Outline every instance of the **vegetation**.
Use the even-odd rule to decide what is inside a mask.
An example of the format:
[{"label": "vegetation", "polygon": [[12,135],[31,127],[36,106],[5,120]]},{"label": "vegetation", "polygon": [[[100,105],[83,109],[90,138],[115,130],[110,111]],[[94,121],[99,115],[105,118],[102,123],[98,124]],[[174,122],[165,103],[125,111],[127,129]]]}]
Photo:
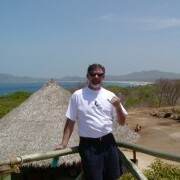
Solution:
[{"label": "vegetation", "polygon": [[9,112],[14,108],[16,107],[29,97],[32,94],[29,92],[16,92],[8,95],[2,96],[0,96],[0,118],[1,118]]},{"label": "vegetation", "polygon": [[[123,105],[124,105],[126,109],[140,107],[156,107],[173,106],[177,105],[178,101],[180,98],[180,80],[159,79],[153,84],[151,84],[140,86],[121,87],[117,86],[107,86],[106,88],[118,95],[120,92],[123,96]],[[1,118],[10,111],[21,103],[32,94],[28,92],[17,92],[12,94],[4,96],[0,96],[0,118]],[[79,83],[77,87],[73,89],[66,89],[72,93],[77,89],[81,88],[85,85],[83,83]]]},{"label": "vegetation", "polygon": [[127,108],[129,108],[134,107],[132,108],[139,107],[155,107],[157,103],[157,99],[155,95],[155,89],[154,85],[143,85],[145,86],[141,86],[123,87],[109,86],[106,88],[112,91],[113,91],[117,96],[119,92],[121,92],[123,99],[123,105]]},{"label": "vegetation", "polygon": [[154,82],[154,84],[150,84],[142,86],[123,87],[109,86],[106,88],[116,93],[117,95],[120,91],[123,95],[123,103],[126,108],[145,107],[156,107],[173,106],[177,105],[178,101],[180,98],[180,80],[160,79]]},{"label": "vegetation", "polygon": [[156,89],[156,93],[158,101],[158,105],[159,107],[164,105],[171,106],[175,106],[180,96],[180,80],[161,79],[157,80],[156,79],[155,85]]},{"label": "vegetation", "polygon": [[[122,93],[123,97],[123,103],[126,108],[143,107],[154,107],[173,106],[177,105],[178,101],[180,97],[180,80],[174,80],[160,79],[153,84],[141,86],[123,87],[111,86],[105,87],[118,95],[118,93]],[[150,165],[150,167],[143,172],[147,178],[151,180],[156,179],[158,180],[163,179],[171,180],[172,179],[179,179],[180,175],[180,167],[174,165],[170,165],[161,161],[158,158],[155,162]],[[3,96],[0,96],[0,118],[1,118],[10,111],[14,108],[18,106],[29,97],[33,93],[27,92],[18,92]],[[129,173],[124,173],[124,175],[119,179],[124,180],[131,180],[136,179]],[[80,83],[78,89],[83,85]],[[70,91],[72,93],[76,88]]]},{"label": "vegetation", "polygon": [[[177,165],[171,165],[167,163],[165,163],[159,159],[156,159],[149,167],[148,169],[144,170],[144,174],[147,178],[149,180],[155,180],[153,179],[160,180],[164,179],[169,180],[178,180],[180,176],[180,167]],[[134,180],[137,179],[133,177],[131,173],[127,172],[129,173],[124,173],[120,180]]]}]

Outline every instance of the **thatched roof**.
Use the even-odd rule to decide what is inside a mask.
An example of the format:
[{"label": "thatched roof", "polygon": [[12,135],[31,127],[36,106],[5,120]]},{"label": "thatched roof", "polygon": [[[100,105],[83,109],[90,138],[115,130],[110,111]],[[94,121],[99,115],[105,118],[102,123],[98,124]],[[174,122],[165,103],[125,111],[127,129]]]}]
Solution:
[{"label": "thatched roof", "polygon": [[[41,89],[34,93],[24,102],[18,107],[14,109],[0,120],[0,158],[17,155],[23,155],[50,151],[54,149],[57,144],[61,142],[62,134],[63,129],[66,118],[65,117],[65,113],[70,97],[70,93],[58,85],[54,82],[47,82]],[[76,131],[75,131],[69,143],[69,146],[76,146],[78,143],[78,137]],[[61,163],[67,160],[62,158],[61,158]]]},{"label": "thatched roof", "polygon": [[[34,93],[24,102],[21,105],[14,109],[0,120],[0,159],[11,156],[18,156],[30,154],[50,151],[54,149],[55,145],[61,141],[62,137],[65,120],[65,113],[70,97],[70,93],[64,89],[54,82],[48,82],[39,90]],[[133,142],[137,139],[137,134],[125,127],[124,128],[116,126],[114,133],[117,140],[124,140],[129,142]],[[61,157],[60,163],[69,163],[76,162],[80,159],[78,154]],[[69,142],[68,147],[77,146],[79,141],[76,128],[75,129]],[[38,166],[43,163],[38,162]]]}]

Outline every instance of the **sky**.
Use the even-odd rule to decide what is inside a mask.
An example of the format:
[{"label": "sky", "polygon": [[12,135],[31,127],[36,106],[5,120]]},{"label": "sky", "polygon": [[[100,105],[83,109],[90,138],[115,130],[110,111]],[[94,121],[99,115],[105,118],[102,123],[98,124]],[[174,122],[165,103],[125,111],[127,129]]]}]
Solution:
[{"label": "sky", "polygon": [[78,76],[85,77],[87,68],[90,64],[96,63],[100,63],[106,67],[106,75],[126,75],[135,72],[154,70],[169,72],[180,73],[180,0],[0,0],[0,73],[10,74],[17,76],[25,76],[43,78],[61,78],[67,76]]}]

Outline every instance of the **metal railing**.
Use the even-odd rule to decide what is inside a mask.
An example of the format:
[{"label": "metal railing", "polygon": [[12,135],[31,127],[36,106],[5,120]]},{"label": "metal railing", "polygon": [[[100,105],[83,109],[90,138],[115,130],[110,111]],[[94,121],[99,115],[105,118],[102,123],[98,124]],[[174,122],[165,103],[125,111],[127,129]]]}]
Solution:
[{"label": "metal railing", "polygon": [[[49,151],[45,153],[38,153],[20,156],[13,157],[7,158],[0,160],[0,180],[11,180],[11,173],[16,172],[20,166],[26,163],[31,163],[31,162],[44,160],[51,159],[55,160],[55,158],[66,155],[71,154],[78,153],[78,147],[76,146],[77,147],[67,148],[62,150],[50,151]],[[118,141],[116,142],[119,148],[125,148],[133,150],[134,156],[136,151],[140,152],[160,158],[169,160],[177,162],[180,162],[180,154],[171,153],[169,152],[165,152],[159,151],[154,149],[139,145],[125,142],[120,142]],[[135,164],[125,156],[121,150],[119,150],[119,155],[122,161],[122,162],[125,166],[132,174],[136,179],[141,180],[148,180],[145,176],[141,171],[136,164]],[[83,178],[83,172],[81,172],[79,176],[75,179],[78,180],[82,180]],[[53,165],[56,166],[56,164]]]}]

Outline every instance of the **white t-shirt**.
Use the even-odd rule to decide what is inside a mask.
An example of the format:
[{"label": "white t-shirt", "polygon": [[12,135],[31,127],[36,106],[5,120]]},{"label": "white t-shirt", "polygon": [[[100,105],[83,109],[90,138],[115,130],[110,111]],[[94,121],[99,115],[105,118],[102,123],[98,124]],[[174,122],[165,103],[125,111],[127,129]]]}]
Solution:
[{"label": "white t-shirt", "polygon": [[[115,95],[115,94],[101,87],[101,89],[97,91],[92,90],[87,87],[84,88],[76,91],[75,91],[71,97],[66,113],[66,117],[74,121],[77,121],[78,132],[79,136],[86,137],[90,137],[95,138],[100,137],[111,132],[112,130],[112,126],[113,120],[116,120],[116,112],[114,107],[107,99],[111,100]],[[124,113],[125,114],[127,114],[127,112],[121,104],[121,106]]]}]

